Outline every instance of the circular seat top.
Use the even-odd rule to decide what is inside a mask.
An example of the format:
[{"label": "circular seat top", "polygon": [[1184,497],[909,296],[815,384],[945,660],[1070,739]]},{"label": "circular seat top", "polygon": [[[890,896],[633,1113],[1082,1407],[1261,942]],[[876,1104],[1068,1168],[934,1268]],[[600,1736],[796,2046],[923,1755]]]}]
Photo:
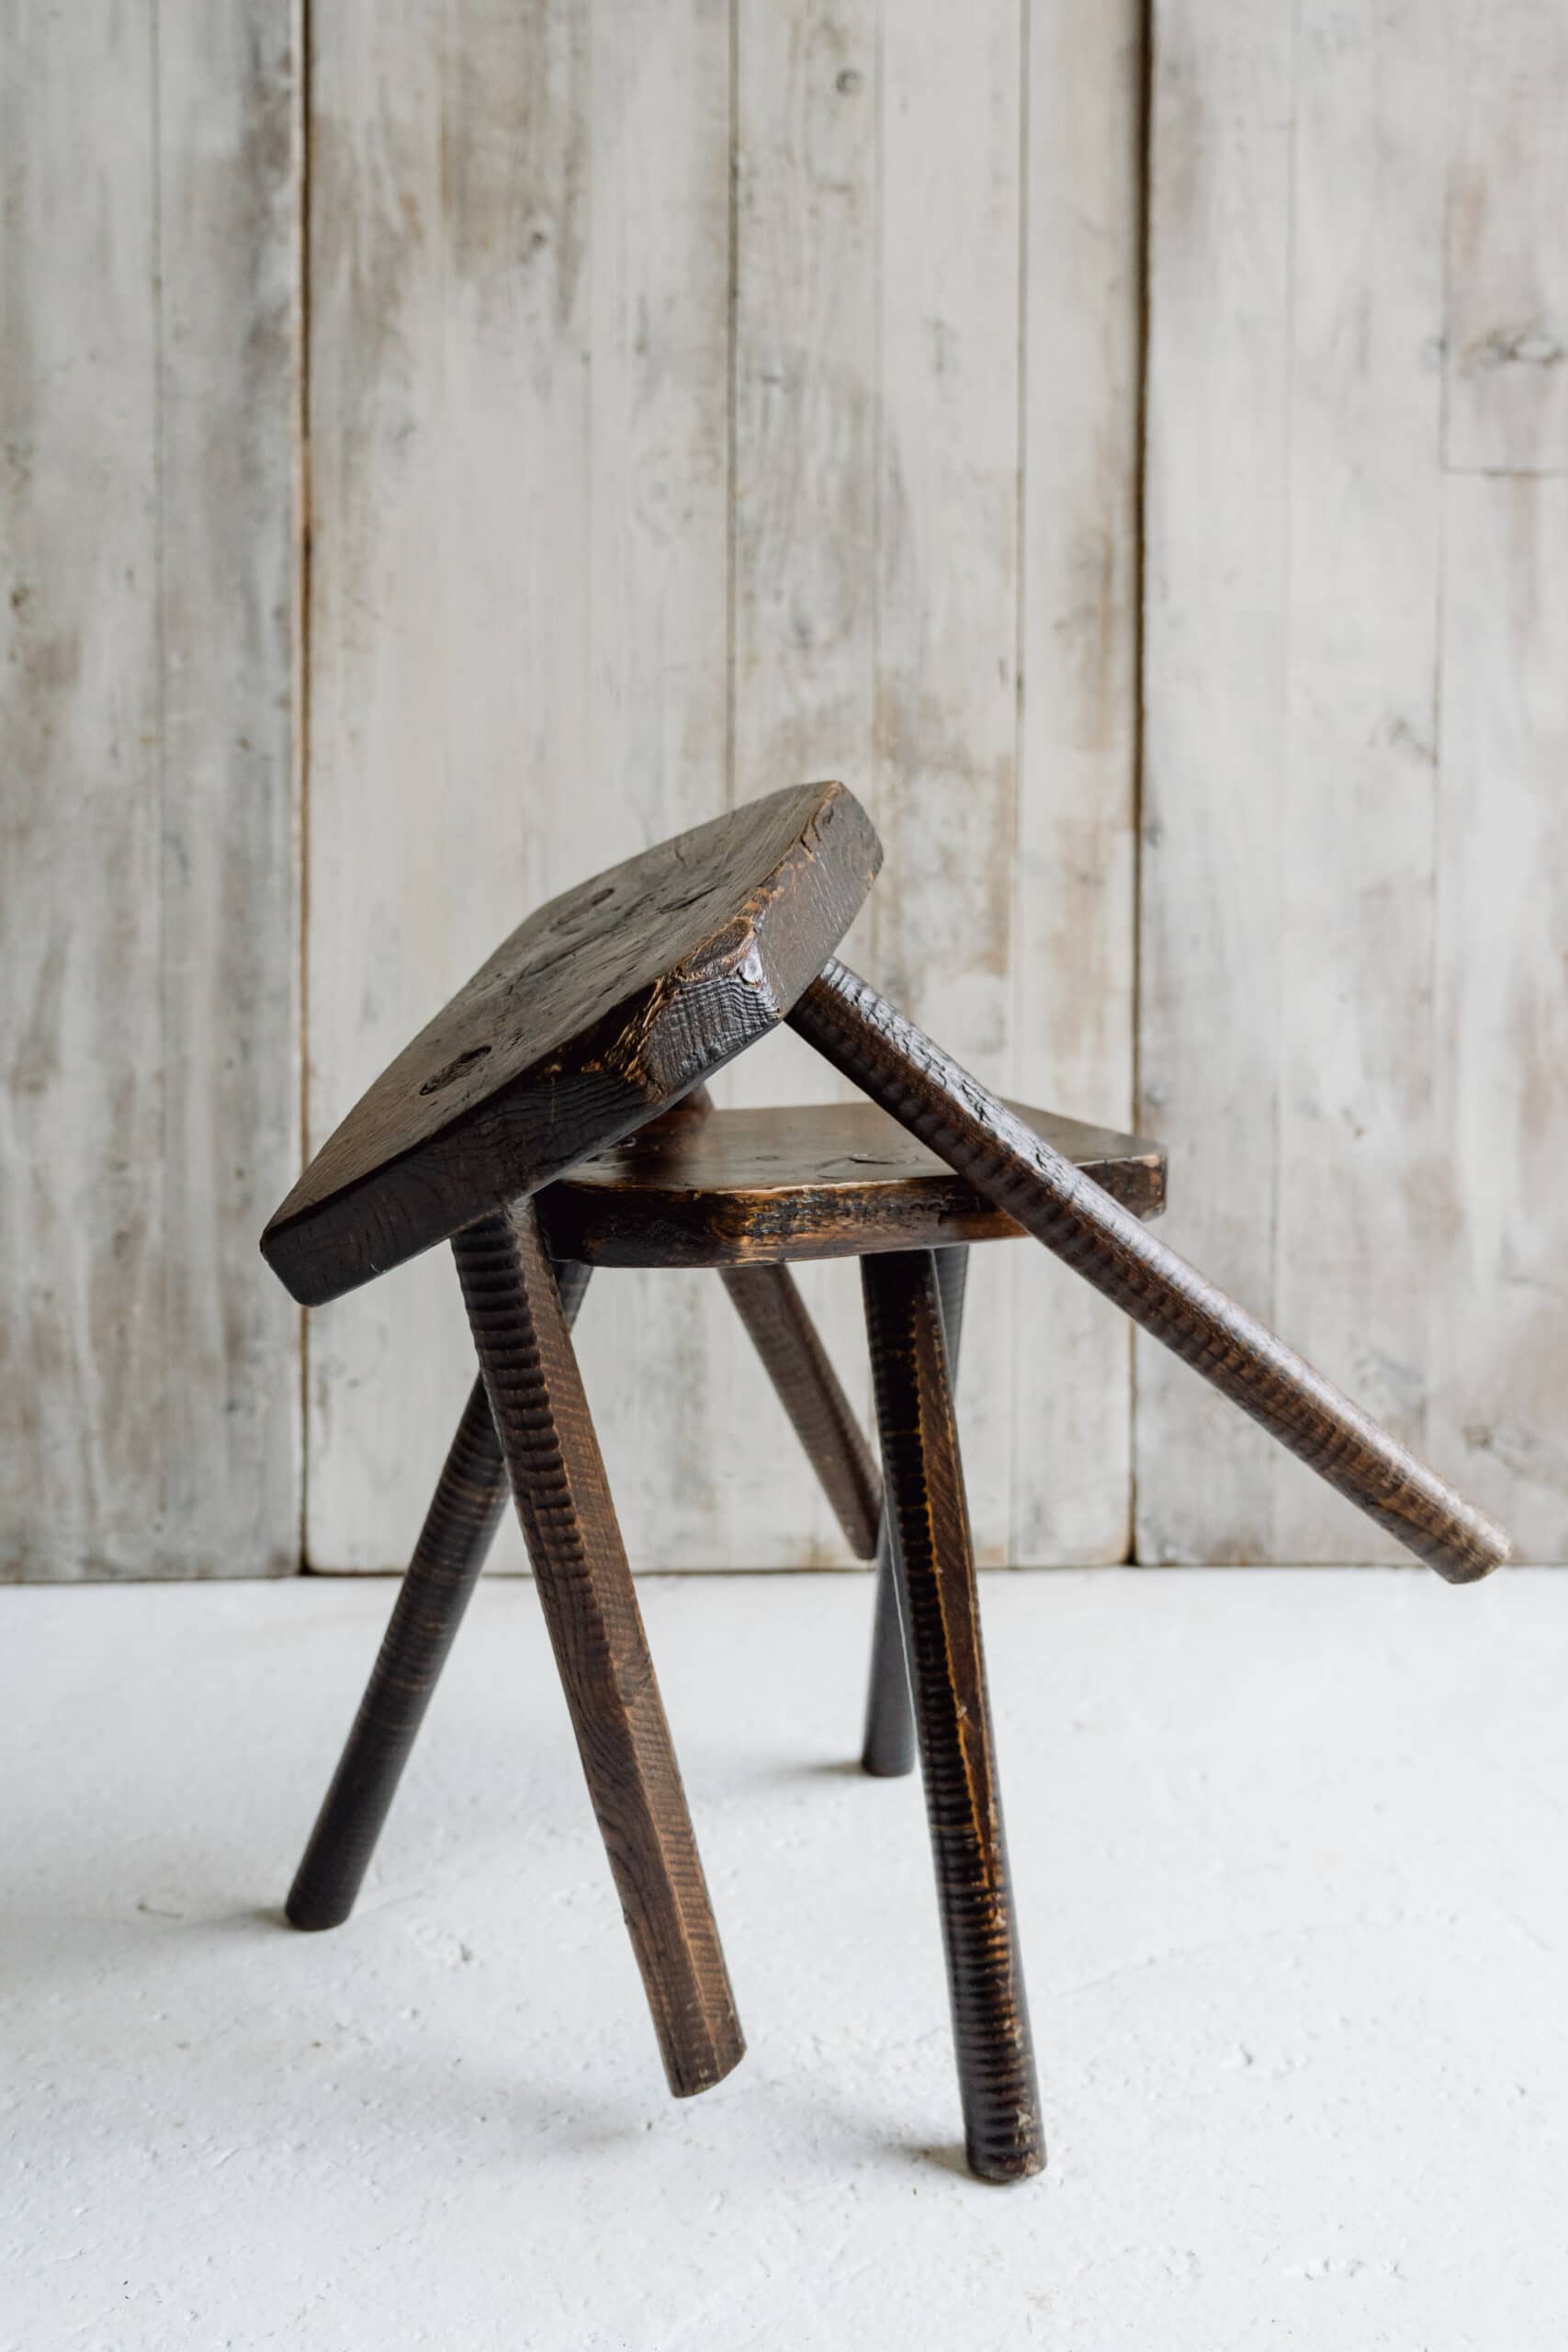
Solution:
[{"label": "circular seat top", "polygon": [[[863,1255],[888,1250],[943,1247],[1020,1236],[1023,1230],[885,1112],[867,1100],[837,1104],[709,1112],[661,1122],[577,1167],[540,1196],[537,1206],[556,1255],[593,1264],[629,1266],[711,1266]],[[1156,1216],[1165,1205],[1166,1160],[1160,1145],[1013,1103],[1020,1119],[1141,1218]]]},{"label": "circular seat top", "polygon": [[583,882],[531,915],[381,1075],[321,1148],[263,1234],[262,1251],[295,1298],[310,1306],[341,1295],[443,1239],[502,1203],[525,1195],[655,1116],[782,1020],[848,930],[881,864],[880,842],[858,801],[838,783],[795,786],[746,805]]}]

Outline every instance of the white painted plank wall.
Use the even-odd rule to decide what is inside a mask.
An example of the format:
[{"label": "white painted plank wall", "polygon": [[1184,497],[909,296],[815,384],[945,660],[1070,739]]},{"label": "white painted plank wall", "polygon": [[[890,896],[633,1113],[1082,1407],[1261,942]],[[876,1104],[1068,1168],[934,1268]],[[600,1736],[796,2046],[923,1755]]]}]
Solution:
[{"label": "white painted plank wall", "polygon": [[[403,7],[318,17],[313,127],[310,1102],[313,1138],[527,903],[643,842],[793,777],[835,773],[863,794],[887,840],[889,865],[850,948],[988,1077],[1095,1115],[1126,1117],[1130,1077],[1138,51],[1131,0],[1095,24],[1064,0],[993,0],[965,15],[938,6],[700,5],[439,10]],[[605,1277],[583,1309],[584,1363],[634,1559],[643,1566],[773,1566],[841,1559],[842,1547],[716,1282]],[[1017,1250],[979,1268],[962,1400],[982,1547],[991,1558],[1121,1558],[1127,1540],[1127,1348],[1117,1329]],[[310,1557],[333,1568],[392,1566],[407,1548],[468,1375],[456,1285],[439,1253],[311,1321]],[[726,1100],[801,1099],[834,1084],[791,1039],[778,1039],[727,1076]],[[857,1283],[842,1266],[806,1279],[853,1393],[866,1396]],[[1054,1335],[1052,1374],[1011,1389],[1014,1304]],[[1084,313],[1058,352],[1050,314],[1069,288]],[[1032,373],[1021,340],[1034,277],[1041,283]]]},{"label": "white painted plank wall", "polygon": [[14,3],[0,12],[0,570],[5,691],[0,706],[6,1037],[0,1109],[6,1441],[0,1576],[30,1577],[254,1575],[297,1566],[299,1516],[299,1317],[256,1258],[255,1234],[299,1160],[299,888],[293,699],[299,379],[299,28],[291,0],[255,0],[204,18],[135,4],[88,11]]},{"label": "white painted plank wall", "polygon": [[1446,485],[1442,724],[1444,801],[1438,849],[1438,897],[1445,951],[1438,965],[1438,1125],[1448,1148],[1438,1201],[1443,1246],[1427,1308],[1432,1329],[1428,1438],[1433,1454],[1472,1487],[1502,1504],[1526,1558],[1568,1562],[1568,1444],[1562,1405],[1568,1389],[1568,1221],[1562,1171],[1568,1112],[1568,991],[1563,981],[1568,896],[1568,477],[1454,475]]},{"label": "white painted plank wall", "polygon": [[[726,11],[709,0],[667,0],[632,9],[465,4],[447,13],[414,0],[398,10],[333,12],[320,21],[313,89],[312,467],[314,510],[310,1013],[311,1135],[319,1140],[378,1069],[528,909],[581,875],[725,807],[729,43]],[[471,1353],[448,1252],[438,1251],[317,1316],[311,1324],[309,1557],[326,1566],[386,1566],[407,1550],[471,1375]],[[689,1281],[624,1276],[594,1286],[581,1323],[586,1373],[626,1523],[681,1552],[713,1521],[716,1453],[695,1433],[723,1418]],[[521,1541],[508,1525],[497,1561],[521,1566]]]},{"label": "white painted plank wall", "polygon": [[[1141,1044],[1144,1121],[1174,1145],[1172,1239],[1507,1520],[1529,1556],[1562,1557],[1568,1464],[1552,1432],[1560,1358],[1550,1321],[1565,1235],[1545,1172],[1562,1140],[1561,1092],[1542,1084],[1562,1001],[1551,760],[1562,760],[1565,693],[1545,650],[1562,593],[1549,534],[1557,485],[1481,478],[1551,458],[1562,374],[1546,356],[1560,277],[1557,129],[1565,86],[1562,0],[1509,8],[1277,0],[1240,16],[1211,0],[1163,0],[1154,58]],[[1358,1519],[1207,1397],[1159,1349],[1138,1345],[1139,1555],[1149,1559],[1354,1560],[1380,1552]]]},{"label": "white painted plank wall", "polygon": [[[316,12],[312,161],[310,1116],[315,1137],[523,907],[608,857],[795,775],[842,773],[874,809],[890,865],[849,950],[990,1078],[1091,1116],[1127,1116],[1132,1040],[1141,9],[915,4],[408,0],[379,10]],[[1503,1511],[1536,1557],[1568,1545],[1558,1302],[1565,474],[1568,470],[1561,116],[1568,58],[1563,1],[1159,3],[1154,90],[1140,1038],[1143,1122],[1176,1146],[1171,1237]],[[205,24],[10,7],[4,33],[6,922],[12,1028],[0,1114],[17,1188],[5,1224],[15,1435],[1,1561],[7,1575],[248,1573],[293,1564],[299,1509],[298,1319],[254,1258],[254,1233],[299,1158],[297,560],[299,28],[288,0],[257,1]],[[842,1556],[715,1283],[625,1276],[591,1295],[583,1348],[636,1555],[644,1565],[765,1565]],[[983,1550],[1021,1560],[1121,1557],[1128,1521],[1127,1345],[1117,1320],[1035,1252],[981,1255],[963,1399]],[[456,1291],[439,1257],[317,1318],[309,1389],[310,1552],[324,1566],[391,1566],[404,1552],[467,1374]],[[1139,1355],[1140,1555],[1148,1558],[1364,1557],[1364,1531],[1153,1349]],[[834,1083],[785,1039],[731,1073],[731,1100],[822,1092]],[[865,1396],[854,1278],[840,1267],[809,1281],[847,1378]]]},{"label": "white painted plank wall", "polygon": [[[1134,1023],[1144,27],[1142,0],[1035,0],[1026,17],[1019,650],[1021,705],[1013,872],[1012,1082],[1019,1095],[1122,1128],[1131,1125]],[[1011,1556],[1021,1562],[1121,1561],[1131,1544],[1131,1333],[1125,1320],[1071,1272],[1037,1250],[1005,1253],[1013,1302]]]},{"label": "white painted plank wall", "polygon": [[1568,144],[1562,133],[1568,96],[1568,10],[1560,0],[1450,0],[1456,52],[1452,114],[1457,129],[1450,191],[1446,452],[1450,466],[1461,470],[1552,473],[1568,469]]}]

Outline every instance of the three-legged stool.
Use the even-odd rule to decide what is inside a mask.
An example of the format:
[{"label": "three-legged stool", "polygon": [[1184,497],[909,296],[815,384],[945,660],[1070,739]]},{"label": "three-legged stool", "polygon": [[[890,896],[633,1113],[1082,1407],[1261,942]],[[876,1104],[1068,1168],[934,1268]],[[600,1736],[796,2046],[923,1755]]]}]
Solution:
[{"label": "three-legged stool", "polygon": [[[1001,1104],[830,956],[874,878],[881,853],[862,810],[840,786],[816,785],[769,797],[581,886],[531,917],[376,1084],[318,1155],[263,1237],[267,1259],[303,1304],[332,1298],[442,1238],[452,1238],[480,1369],[359,1715],[289,1900],[295,1925],[326,1927],[345,1917],[496,1521],[505,1471],[526,1537],[584,1768],[674,2092],[695,2093],[729,2072],[744,2049],[662,1707],[570,1340],[570,1323],[596,1263],[719,1267],[857,1550],[870,1552],[877,1506],[874,1472],[786,1270],[791,1259],[853,1255],[862,1261],[886,1495],[865,1761],[874,1770],[908,1765],[907,1651],[936,1866],[970,2164],[985,2178],[1019,2178],[1044,2160],[987,1697],[972,1549],[950,1388],[967,1244],[1028,1231],[1064,1258],[1450,1581],[1481,1577],[1507,1555],[1501,1533],[1145,1228],[1164,1184],[1156,1148]],[[706,1108],[703,1080],[785,1017],[873,1100],[840,1109],[726,1114]]]}]

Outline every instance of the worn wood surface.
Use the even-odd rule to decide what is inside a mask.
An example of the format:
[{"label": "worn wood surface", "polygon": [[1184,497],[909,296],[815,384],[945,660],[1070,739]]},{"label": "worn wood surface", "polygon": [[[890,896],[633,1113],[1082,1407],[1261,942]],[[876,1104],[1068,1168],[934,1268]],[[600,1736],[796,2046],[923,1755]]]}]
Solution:
[{"label": "worn wood surface", "polygon": [[[1133,1126],[1137,842],[1139,518],[1143,274],[1143,107],[1145,0],[1030,0],[1024,14],[1019,648],[1019,767],[1012,870],[1011,1053],[998,1090],[1119,1130]],[[977,1314],[993,1312],[992,1284],[1005,1278],[1014,1300],[1007,1406],[1013,1430],[1008,1559],[1022,1562],[1122,1561],[1131,1547],[1132,1338],[1120,1320],[1041,1251],[976,1261]],[[971,1507],[990,1538],[990,1510],[975,1496]],[[945,1007],[932,999],[931,1022],[946,1036]]]},{"label": "worn wood surface", "polygon": [[[1452,149],[1448,195],[1445,455],[1450,467],[1465,470],[1540,474],[1568,470],[1568,149],[1561,134],[1568,91],[1568,12],[1559,0],[1447,0],[1451,25]],[[1510,641],[1504,651],[1508,665],[1529,650]]]},{"label": "worn wood surface", "polygon": [[865,982],[831,960],[789,1015],[795,1028],[1043,1243],[1402,1544],[1454,1583],[1485,1576],[1510,1555],[1508,1538],[1206,1278],[1152,1236],[1134,1217],[1034,1134]]},{"label": "worn wood surface", "polygon": [[1448,553],[1440,710],[1444,788],[1438,838],[1438,893],[1450,944],[1437,971],[1436,1124],[1450,1144],[1438,1171],[1439,1253],[1427,1297],[1432,1367],[1427,1419],[1431,1447],[1482,1493],[1505,1494],[1526,1557],[1568,1562],[1568,1456],[1560,1402],[1568,1392],[1568,1318],[1563,1314],[1568,1213],[1560,1175],[1568,1098],[1568,1002],[1561,980],[1568,930],[1568,481],[1473,475],[1445,483],[1444,537]]},{"label": "worn wood surface", "polygon": [[298,875],[293,641],[297,617],[299,26],[292,0],[254,0],[211,14],[39,8],[18,0],[0,10],[0,856],[6,1039],[0,1097],[6,1342],[0,1383],[7,1468],[0,1513],[0,1577],[251,1576],[296,1566],[299,1505],[299,1317],[254,1259],[256,1217],[299,1167]]},{"label": "worn wood surface", "polygon": [[919,1250],[867,1258],[862,1267],[886,1495],[897,1521],[897,1562],[902,1586],[913,1694],[946,1961],[967,2161],[979,2177],[998,2182],[1026,2177],[1044,2163],[1034,2064],[987,1687],[975,1563],[953,1403],[937,1266],[932,1253]]},{"label": "worn wood surface", "polygon": [[[607,863],[724,810],[728,683],[730,69],[728,10],[719,0],[664,0],[612,15],[564,0],[457,0],[447,9],[407,0],[383,9],[317,12],[312,89],[312,471],[317,534],[312,597],[311,1144],[522,913]],[[439,1445],[472,1351],[444,1265],[434,1257],[310,1318],[309,1551],[318,1566],[377,1568],[399,1561],[438,1469]],[[699,1558],[736,1499],[695,1432],[705,1426],[747,1345],[715,1283],[635,1276],[598,1287],[579,1341],[638,1561]],[[521,1566],[524,1548],[509,1524],[497,1539],[496,1566]],[[741,799],[814,772],[792,767],[745,783]]]},{"label": "worn wood surface", "polygon": [[[1139,1117],[1168,1140],[1182,1182],[1174,1240],[1212,1275],[1337,1372],[1404,1442],[1451,1463],[1512,1525],[1525,1557],[1557,1556],[1568,1493],[1549,1472],[1517,1496],[1501,1455],[1454,1446],[1455,1432],[1497,1426],[1493,1393],[1542,1386],[1538,1300],[1562,1253],[1536,1216],[1515,1238],[1511,1278],[1470,1260],[1496,1193],[1460,1119],[1479,1069],[1462,1003],[1493,1002],[1490,1060],[1519,1102],[1528,1155],[1545,1154],[1561,1123],[1527,1078],[1557,973],[1538,923],[1514,924],[1508,899],[1536,903],[1541,821],[1532,788],[1455,779],[1446,729],[1453,609],[1473,611],[1475,557],[1453,526],[1456,469],[1549,465],[1568,374],[1551,358],[1561,276],[1559,107],[1564,21],[1558,6],[1271,5],[1238,14],[1210,0],[1171,0],[1156,13],[1153,85]],[[1140,1557],[1149,1560],[1356,1560],[1368,1556],[1367,1532],[1141,1341],[1137,1424]],[[1492,711],[1517,710],[1530,662],[1529,538],[1484,533],[1489,558],[1514,547],[1520,580],[1489,579],[1519,640],[1488,631]],[[1485,837],[1468,832],[1472,791],[1494,795]],[[1460,878],[1451,862],[1456,824],[1483,865]],[[1479,673],[1461,647],[1461,706],[1474,713]],[[1491,991],[1499,967],[1512,973],[1506,1008]],[[1542,942],[1531,977],[1522,942]]]},{"label": "worn wood surface", "polygon": [[[646,1132],[577,1167],[541,1197],[539,1207],[558,1254],[596,1265],[747,1265],[1016,1237],[1019,1227],[897,1119],[863,1096],[859,1102],[720,1112],[702,1123]],[[1008,1106],[1028,1128],[1141,1218],[1158,1216],[1165,1204],[1166,1167],[1161,1146],[1145,1138],[1116,1135],[1023,1105]]]},{"label": "worn wood surface", "polygon": [[[876,776],[871,805],[898,889],[872,902],[869,963],[896,1001],[940,1027],[965,1065],[998,1089],[1011,1087],[1016,1050],[1015,848],[1019,820],[1020,512],[1026,124],[1022,11],[1010,0],[955,9],[939,0],[882,10],[882,244]],[[966,1430],[977,1548],[983,1559],[1010,1558],[1014,1459],[1032,1444],[1036,1465],[1052,1448],[1042,1433],[1015,1425],[1011,1390],[1015,1295],[996,1261],[975,1266],[975,1308],[991,1344],[971,1365]]]},{"label": "worn wood surface", "polygon": [[525,1202],[470,1226],[455,1238],[454,1251],[492,1416],[529,1551],[590,1792],[618,1891],[672,2094],[689,2097],[713,2086],[739,2062],[744,2046],[671,1738],[609,1488],[550,1263],[532,1206]]},{"label": "worn wood surface", "polygon": [[858,910],[881,860],[876,838],[852,794],[828,783],[773,793],[591,876],[527,917],[386,1069],[323,1145],[266,1227],[261,1248],[270,1265],[302,1304],[320,1305],[402,1262],[498,1204],[537,1190],[586,1156],[645,1123],[776,1025]]},{"label": "worn wood surface", "polygon": [[[995,1085],[1130,1126],[1140,53],[1136,0],[1038,0],[962,25],[927,0],[893,15],[871,0],[663,0],[611,17],[564,0],[396,0],[312,22],[309,694],[295,685],[299,154],[296,6],[248,5],[208,25],[6,12],[6,413],[7,990],[17,1016],[1,1113],[13,1165],[71,1172],[18,1189],[7,1262],[19,1361],[1,1574],[212,1572],[289,1565],[299,1470],[295,1316],[247,1257],[254,1214],[298,1170],[299,888],[291,787],[309,710],[310,1144],[513,920],[610,857],[800,775],[845,774],[893,841],[885,933],[849,951],[884,979],[942,904],[931,782],[946,774],[992,844],[960,893],[1010,905],[950,995],[914,1004]],[[1558,0],[1338,8],[1161,0],[1153,87],[1140,1115],[1187,1172],[1180,1237],[1213,1272],[1340,1363],[1401,1434],[1511,1429],[1475,1477],[1499,1501],[1528,1444],[1521,1541],[1553,1550],[1565,1512],[1536,1307],[1560,1250],[1541,1215],[1495,1282],[1468,1255],[1495,1214],[1495,1175],[1456,1200],[1444,1110],[1479,1081],[1446,1061],[1471,976],[1495,951],[1450,927],[1451,826],[1467,804],[1436,721],[1482,691],[1436,675],[1439,624],[1469,589],[1446,481],[1567,467]],[[639,1556],[669,1565],[842,1558],[829,1509],[802,1501],[789,1451],[743,1440],[725,1468],[698,1462],[687,1436],[732,1396],[765,1428],[766,1384],[712,1283],[632,1275],[600,1286],[582,1337]],[[1012,1355],[975,1434],[983,1556],[1112,1559],[1126,1550],[1125,1333],[1044,1256],[1020,1255]],[[434,1260],[321,1314],[310,1331],[309,1552],[322,1566],[392,1566],[426,1495],[468,1340]],[[1145,1351],[1138,1424],[1143,1557],[1344,1556],[1366,1539]],[[1492,1066],[1526,1071],[1556,967],[1506,954],[1512,989]],[[837,1086],[788,1038],[739,1066],[725,1100],[825,1096]],[[859,1364],[853,1283],[826,1266],[802,1285],[840,1368]],[[1485,700],[1504,737],[1536,661],[1523,582],[1496,582],[1521,631]],[[1465,1293],[1474,1414],[1424,1297],[1447,1266]],[[1535,797],[1487,849],[1494,922],[1546,820]],[[1524,1159],[1551,1153],[1559,1113],[1521,1078]],[[1010,611],[1017,772],[1007,781],[998,638]]]},{"label": "worn wood surface", "polygon": [[[903,829],[907,871],[884,876],[888,943],[966,929],[948,993],[920,1002],[995,1082],[1118,1128],[1128,1125],[1132,703],[1114,684],[1131,646],[1136,62],[1130,0],[1089,16],[1071,0],[1032,0],[1027,96],[1019,10],[990,2],[974,28],[931,4],[888,13],[870,0],[679,1],[622,12],[402,0],[384,10],[319,15],[314,71],[311,1144],[517,913],[634,847],[781,783],[834,773]],[[843,1560],[841,1532],[776,1443],[765,1376],[713,1283],[618,1273],[588,1304],[580,1342],[635,1555],[652,1566],[768,1566]],[[1047,1263],[1016,1252],[1019,1330],[1057,1329],[1076,1379],[1041,1383],[1027,1349],[1007,1363],[1008,1284],[977,1268],[998,1351],[976,1396],[977,1540],[987,1559],[1121,1558],[1128,1516],[1125,1337]],[[311,1318],[310,1557],[327,1567],[394,1565],[438,1468],[435,1436],[461,1384],[467,1338],[432,1261]],[[804,1269],[801,1289],[853,1399],[866,1401],[858,1288],[844,1267]],[[787,1036],[738,1063],[719,1099],[754,1104],[844,1091]],[[1001,923],[983,940],[944,913],[939,808],[954,794],[979,825],[953,886]],[[733,1419],[738,1436],[723,1462],[692,1432]],[[1021,685],[1028,800],[1014,775]],[[1052,325],[1060,295],[1084,316]]]}]

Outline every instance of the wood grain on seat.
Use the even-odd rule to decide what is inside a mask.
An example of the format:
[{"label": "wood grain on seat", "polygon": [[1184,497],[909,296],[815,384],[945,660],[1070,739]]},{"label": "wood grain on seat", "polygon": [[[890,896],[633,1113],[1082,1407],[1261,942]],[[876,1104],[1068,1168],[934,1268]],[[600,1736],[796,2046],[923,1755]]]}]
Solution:
[{"label": "wood grain on seat", "polygon": [[[936,1248],[1020,1235],[1021,1229],[894,1118],[867,1100],[839,1104],[714,1112],[704,1121],[636,1136],[575,1168],[540,1198],[539,1211],[558,1256],[600,1265],[719,1265],[850,1256],[897,1249]],[[1166,1157],[1157,1144],[1013,1104],[1014,1115],[1140,1217],[1157,1216],[1165,1204]]]},{"label": "wood grain on seat", "polygon": [[296,1299],[310,1306],[338,1295],[440,1241],[499,1204],[524,1195],[650,1118],[780,1022],[848,928],[881,864],[880,842],[859,804],[840,785],[823,782],[773,793],[580,884],[527,919],[378,1080],[324,1145],[265,1231],[262,1251]]}]

